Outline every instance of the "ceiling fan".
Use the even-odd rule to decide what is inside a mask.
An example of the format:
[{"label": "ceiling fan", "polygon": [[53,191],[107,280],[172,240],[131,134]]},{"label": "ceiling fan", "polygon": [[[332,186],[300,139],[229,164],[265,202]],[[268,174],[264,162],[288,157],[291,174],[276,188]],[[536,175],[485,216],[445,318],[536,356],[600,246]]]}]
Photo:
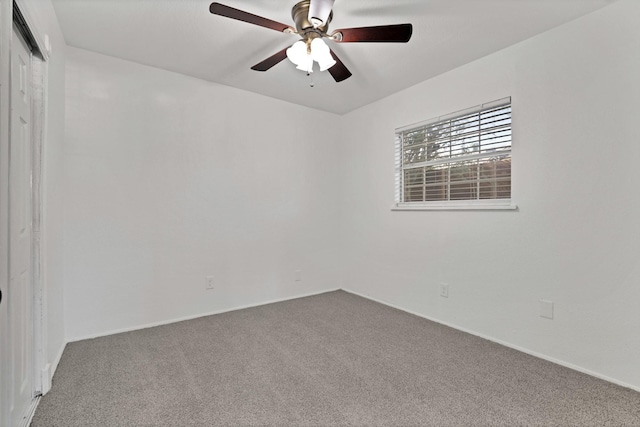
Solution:
[{"label": "ceiling fan", "polygon": [[211,3],[209,10],[213,14],[218,15],[264,27],[280,32],[299,35],[301,40],[269,57],[251,68],[257,71],[266,71],[287,58],[308,74],[312,72],[314,62],[318,63],[320,71],[328,70],[336,82],[340,82],[353,75],[322,39],[326,38],[336,43],[363,42],[396,42],[405,43],[410,40],[412,33],[412,24],[401,24],[339,29],[329,34],[328,28],[333,16],[332,8],[335,0],[303,0],[292,7],[292,17],[295,23],[295,28],[285,24],[275,21],[215,2]]}]

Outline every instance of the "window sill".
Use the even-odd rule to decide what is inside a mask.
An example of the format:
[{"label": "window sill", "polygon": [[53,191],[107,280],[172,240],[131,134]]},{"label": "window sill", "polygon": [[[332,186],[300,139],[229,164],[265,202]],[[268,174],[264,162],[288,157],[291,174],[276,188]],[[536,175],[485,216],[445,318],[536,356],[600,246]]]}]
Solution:
[{"label": "window sill", "polygon": [[500,210],[518,210],[518,206],[509,200],[503,201],[498,201],[493,200],[489,201],[464,201],[458,202],[454,201],[450,202],[409,203],[397,203],[392,206],[391,211],[443,211],[466,210],[466,211],[477,210],[493,211]]}]

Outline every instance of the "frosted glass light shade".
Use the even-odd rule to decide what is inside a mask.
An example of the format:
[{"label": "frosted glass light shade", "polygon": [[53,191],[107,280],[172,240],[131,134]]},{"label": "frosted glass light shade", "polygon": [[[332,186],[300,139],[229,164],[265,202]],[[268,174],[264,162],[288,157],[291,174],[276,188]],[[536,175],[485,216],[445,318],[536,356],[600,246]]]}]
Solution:
[{"label": "frosted glass light shade", "polygon": [[313,71],[313,60],[309,57],[311,56],[307,55],[307,59],[300,63],[296,68],[300,70],[304,71],[308,73],[312,73]]},{"label": "frosted glass light shade", "polygon": [[324,71],[332,67],[336,62],[331,55],[329,47],[326,44],[321,38],[314,38],[311,43],[311,58],[319,64],[320,71]]},{"label": "frosted glass light shade", "polygon": [[303,41],[298,41],[286,50],[286,54],[290,61],[297,65],[303,63],[308,55],[306,43]]},{"label": "frosted glass light shade", "polygon": [[320,71],[325,71],[337,63],[332,56],[329,48],[322,38],[315,38],[311,41],[310,48],[311,52],[308,51],[307,44],[303,41],[299,41],[293,44],[286,52],[288,59],[297,66],[297,69],[310,73],[313,71],[313,61],[317,62],[319,65]]},{"label": "frosted glass light shade", "polygon": [[326,23],[331,11],[335,0],[317,0],[315,1],[311,1],[310,4],[308,16],[308,20],[313,24],[315,28],[321,26]]},{"label": "frosted glass light shade", "polygon": [[303,41],[299,41],[294,43],[291,47],[287,49],[286,54],[290,61],[297,65],[297,69],[308,72],[312,72],[313,60],[311,56],[308,52],[306,43]]}]

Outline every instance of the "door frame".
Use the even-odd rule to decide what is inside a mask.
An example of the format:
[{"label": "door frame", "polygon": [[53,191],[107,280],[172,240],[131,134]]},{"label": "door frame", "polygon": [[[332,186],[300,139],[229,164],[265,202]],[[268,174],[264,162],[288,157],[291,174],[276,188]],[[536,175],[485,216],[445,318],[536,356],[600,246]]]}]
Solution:
[{"label": "door frame", "polygon": [[0,288],[5,295],[0,303],[0,384],[3,384],[0,388],[0,425],[9,425],[9,389],[4,384],[8,384],[8,365],[9,361],[8,342],[8,313],[6,301],[6,295],[9,279],[8,267],[9,263],[8,249],[9,235],[9,211],[8,207],[9,195],[8,181],[9,177],[9,170],[8,155],[9,151],[10,93],[10,46],[11,34],[8,30],[13,28],[12,17],[12,2],[8,0],[0,0]]},{"label": "door frame", "polygon": [[[31,256],[33,303],[33,390],[34,396],[48,392],[51,386],[50,371],[47,359],[46,289],[43,278],[44,268],[41,254],[43,213],[42,195],[44,162],[43,157],[46,140],[47,71],[49,55],[48,38],[42,34],[31,13],[34,3],[27,0],[0,0],[0,273],[0,288],[5,294],[9,283],[9,193],[10,99],[10,63],[15,4],[29,31],[30,41],[34,48],[31,79],[32,93],[32,170],[32,239]],[[0,425],[9,425],[10,389],[9,384],[9,355],[8,336],[9,330],[7,304],[8,299],[4,294],[0,309]]]}]

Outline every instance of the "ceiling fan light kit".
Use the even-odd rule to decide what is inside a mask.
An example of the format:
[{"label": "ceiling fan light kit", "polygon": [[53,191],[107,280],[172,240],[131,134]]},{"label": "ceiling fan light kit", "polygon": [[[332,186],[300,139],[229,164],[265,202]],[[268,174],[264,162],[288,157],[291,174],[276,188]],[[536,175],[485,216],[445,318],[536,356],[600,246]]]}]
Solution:
[{"label": "ceiling fan light kit", "polygon": [[303,0],[292,7],[292,15],[296,28],[256,15],[215,2],[210,5],[210,13],[249,23],[289,34],[297,34],[302,38],[289,47],[282,50],[252,67],[255,71],[266,71],[287,58],[299,69],[309,74],[313,71],[313,63],[317,61],[320,71],[328,70],[336,82],[340,82],[349,78],[352,74],[325,42],[323,37],[337,43],[358,42],[394,42],[405,43],[410,40],[412,33],[412,24],[387,25],[367,27],[339,29],[330,34],[326,33],[333,16],[332,8],[335,0]]},{"label": "ceiling fan light kit", "polygon": [[313,38],[310,42],[301,40],[296,42],[289,48],[286,51],[288,59],[298,67],[296,68],[309,73],[313,72],[313,63],[314,61],[318,63],[320,71],[324,71],[327,70],[336,64],[336,62],[331,55],[329,47],[326,44],[321,38]]}]

